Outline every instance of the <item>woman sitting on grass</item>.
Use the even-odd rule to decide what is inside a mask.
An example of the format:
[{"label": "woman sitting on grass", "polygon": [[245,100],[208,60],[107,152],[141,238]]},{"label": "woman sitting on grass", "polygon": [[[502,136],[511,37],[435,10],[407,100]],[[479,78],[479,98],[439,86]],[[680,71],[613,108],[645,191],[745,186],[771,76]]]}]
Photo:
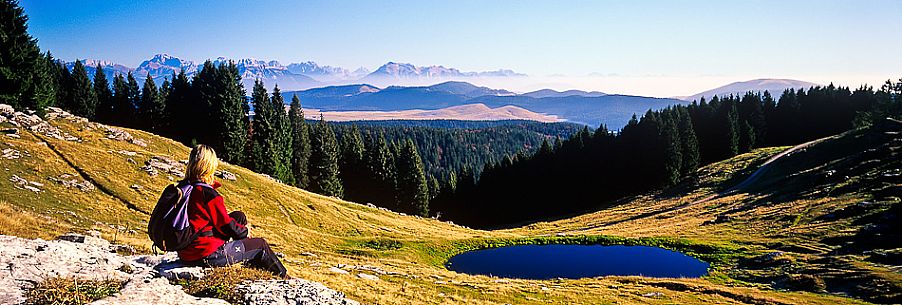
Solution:
[{"label": "woman sitting on grass", "polygon": [[194,147],[190,154],[185,179],[180,185],[191,183],[194,187],[189,196],[187,213],[190,224],[197,230],[198,236],[187,248],[177,251],[180,259],[187,262],[193,262],[212,267],[219,267],[247,261],[249,266],[267,270],[281,277],[286,277],[287,271],[265,240],[261,238],[249,238],[246,216],[240,210],[227,213],[223,197],[215,190],[222,185],[213,179],[219,162],[213,149],[201,144]]}]

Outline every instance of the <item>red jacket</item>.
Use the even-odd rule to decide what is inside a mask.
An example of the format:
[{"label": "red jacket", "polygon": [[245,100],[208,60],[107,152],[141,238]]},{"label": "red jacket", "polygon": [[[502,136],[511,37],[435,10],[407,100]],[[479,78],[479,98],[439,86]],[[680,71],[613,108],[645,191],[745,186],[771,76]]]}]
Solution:
[{"label": "red jacket", "polygon": [[178,251],[179,258],[185,261],[197,261],[210,255],[231,238],[237,240],[247,238],[248,231],[246,227],[238,223],[230,217],[225,207],[223,198],[215,189],[222,185],[218,182],[212,183],[213,189],[195,185],[190,195],[188,203],[188,216],[190,224],[198,232],[212,232],[212,236],[205,234],[198,236],[194,242],[186,248]]}]

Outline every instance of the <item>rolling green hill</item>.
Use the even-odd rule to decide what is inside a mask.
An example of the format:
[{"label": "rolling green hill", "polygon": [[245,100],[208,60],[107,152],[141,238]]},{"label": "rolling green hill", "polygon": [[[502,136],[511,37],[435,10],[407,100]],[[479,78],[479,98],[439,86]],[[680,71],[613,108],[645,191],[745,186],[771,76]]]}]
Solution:
[{"label": "rolling green hill", "polygon": [[[382,304],[592,304],[625,303],[813,304],[854,303],[858,300],[826,293],[844,293],[872,301],[898,300],[900,288],[897,251],[859,242],[871,234],[891,232],[883,215],[896,215],[900,201],[890,188],[898,186],[898,150],[900,146],[898,128],[857,131],[815,145],[772,164],[775,168],[748,189],[692,205],[693,201],[726,189],[742,180],[763,161],[786,148],[761,149],[703,168],[698,183],[626,200],[612,208],[559,221],[502,231],[478,231],[432,219],[409,216],[306,192],[229,164],[222,165],[222,192],[228,208],[246,211],[252,224],[252,235],[268,238],[277,250],[286,254],[285,262],[293,276],[323,283],[365,303]],[[177,142],[140,131],[100,125],[51,109],[47,122],[22,114],[0,113],[0,176],[0,234],[46,239],[65,232],[99,230],[104,238],[133,245],[143,251],[150,251],[143,231],[147,216],[161,188],[179,178],[180,162],[190,150]],[[509,280],[452,273],[441,266],[453,254],[472,249],[523,243],[623,243],[656,245],[680,250],[712,262],[711,275],[698,279],[656,279],[640,277],[609,277],[572,280]],[[336,264],[384,270],[376,281],[329,271]],[[752,259],[776,250],[786,253],[774,266],[751,265]],[[818,290],[804,285],[806,279],[823,279],[826,291],[806,292],[799,290]],[[844,182],[820,176],[830,171]],[[841,281],[844,274],[857,279]]]}]

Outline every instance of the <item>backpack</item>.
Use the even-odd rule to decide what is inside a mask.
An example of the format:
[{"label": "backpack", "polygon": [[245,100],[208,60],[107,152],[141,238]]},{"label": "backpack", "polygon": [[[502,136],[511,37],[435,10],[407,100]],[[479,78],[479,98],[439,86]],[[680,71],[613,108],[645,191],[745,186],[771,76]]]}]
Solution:
[{"label": "backpack", "polygon": [[210,235],[211,232],[195,232],[195,228],[191,225],[188,219],[188,201],[194,186],[199,186],[213,188],[210,185],[199,182],[190,183],[170,184],[165,188],[152,213],[148,225],[148,235],[152,241],[154,246],[164,251],[177,251],[187,247],[199,236],[206,234]]}]

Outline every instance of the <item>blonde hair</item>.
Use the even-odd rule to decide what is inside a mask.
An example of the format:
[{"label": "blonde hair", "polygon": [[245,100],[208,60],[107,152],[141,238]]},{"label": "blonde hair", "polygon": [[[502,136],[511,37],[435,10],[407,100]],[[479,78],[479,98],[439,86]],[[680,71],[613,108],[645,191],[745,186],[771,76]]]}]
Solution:
[{"label": "blonde hair", "polygon": [[207,183],[212,183],[214,174],[218,167],[219,161],[214,150],[210,147],[202,144],[197,144],[192,150],[189,157],[186,174],[186,179],[190,181],[201,181]]}]

